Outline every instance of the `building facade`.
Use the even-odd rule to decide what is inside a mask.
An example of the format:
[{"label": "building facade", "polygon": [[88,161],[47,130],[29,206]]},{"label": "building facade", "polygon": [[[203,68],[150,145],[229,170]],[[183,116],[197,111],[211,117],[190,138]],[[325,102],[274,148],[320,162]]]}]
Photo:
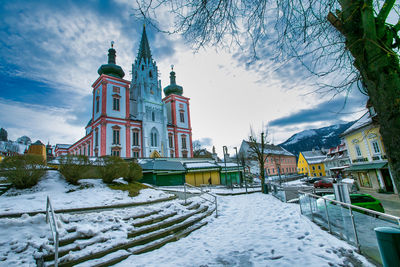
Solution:
[{"label": "building facade", "polygon": [[350,160],[345,143],[343,143],[335,147],[330,148],[326,156],[326,158],[324,162],[326,174],[329,177],[333,177],[337,178],[345,176],[343,172],[345,168],[349,167],[351,163]]},{"label": "building facade", "polygon": [[183,96],[183,88],[176,84],[176,77],[173,68],[170,74],[170,85],[164,88],[165,97],[162,98],[161,82],[158,78],[158,68],[152,57],[145,28],[144,26],[137,57],[132,65],[132,81],[123,79],[125,74],[121,67],[116,64],[116,52],[112,45],[108,52],[108,63],[101,66],[98,70],[99,78],[92,84],[92,116],[86,127],[86,135],[68,148],[68,154],[98,156],[112,155],[129,158],[149,157],[153,155],[164,157],[192,157],[193,153],[191,123],[190,119],[189,98]]},{"label": "building facade", "polygon": [[301,152],[299,153],[298,164],[297,163],[298,169],[298,173],[303,174],[309,177],[321,177],[326,176],[325,168],[324,163],[326,156],[322,151],[318,150],[314,150],[312,151],[307,151]]},{"label": "building facade", "polygon": [[[289,174],[296,173],[296,157],[291,153],[283,148],[282,147],[270,144],[264,144],[264,169],[265,174],[269,176],[284,175]],[[256,157],[250,148],[249,142],[243,140],[240,148],[239,153],[244,155],[247,160],[248,158],[250,168],[250,172],[257,175],[260,175],[259,162],[253,158]],[[257,145],[261,148],[261,144]],[[257,166],[254,168],[250,167],[252,166]]]},{"label": "building facade", "polygon": [[370,110],[344,132],[340,135],[344,138],[348,150],[352,165],[344,170],[355,179],[359,185],[361,187],[373,189],[381,189],[388,192],[398,192],[390,172],[385,150],[379,130],[379,125],[377,122],[377,115],[371,106]]}]

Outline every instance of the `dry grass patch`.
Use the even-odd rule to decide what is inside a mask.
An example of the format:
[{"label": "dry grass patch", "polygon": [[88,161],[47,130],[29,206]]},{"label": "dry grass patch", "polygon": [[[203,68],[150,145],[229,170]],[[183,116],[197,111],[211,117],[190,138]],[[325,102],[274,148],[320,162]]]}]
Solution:
[{"label": "dry grass patch", "polygon": [[117,183],[109,184],[108,187],[114,190],[117,190],[128,191],[130,197],[134,197],[138,195],[141,189],[149,188],[149,187],[141,183],[137,182],[133,182],[133,183],[124,184],[120,183]]}]

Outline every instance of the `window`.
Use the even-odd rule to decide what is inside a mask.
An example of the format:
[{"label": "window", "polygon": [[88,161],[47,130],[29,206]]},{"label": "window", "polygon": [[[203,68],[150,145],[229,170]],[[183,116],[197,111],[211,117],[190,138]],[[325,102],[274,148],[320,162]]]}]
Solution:
[{"label": "window", "polygon": [[137,130],[133,130],[132,133],[132,145],[134,146],[138,146],[139,144],[139,132]]},{"label": "window", "polygon": [[99,111],[99,104],[100,106],[99,101],[99,96],[97,96],[96,99],[96,113],[100,112]]},{"label": "window", "polygon": [[272,167],[272,172],[275,173],[275,169],[273,168]]},{"label": "window", "polygon": [[152,147],[156,147],[157,145],[157,133],[153,132],[151,134],[151,145]]},{"label": "window", "polygon": [[87,151],[88,149],[87,153],[89,153],[86,155],[90,156],[91,152],[90,154],[91,150],[90,152],[90,141],[87,145]]},{"label": "window", "polygon": [[319,176],[322,176],[322,173],[319,173]]},{"label": "window", "polygon": [[168,137],[169,143],[169,147],[172,148],[173,146],[173,136],[171,133]]},{"label": "window", "polygon": [[116,86],[113,86],[113,92],[116,93],[120,93],[120,88]]},{"label": "window", "polygon": [[132,152],[132,156],[135,158],[139,158],[139,151],[136,150]]},{"label": "window", "polygon": [[111,153],[112,156],[118,156],[119,158],[120,154],[120,151],[118,150],[112,150]]},{"label": "window", "polygon": [[315,166],[312,166],[312,170],[315,171]]},{"label": "window", "polygon": [[182,144],[182,149],[187,149],[186,138],[185,134],[184,136],[183,134],[181,138]]},{"label": "window", "polygon": [[183,158],[187,158],[188,156],[188,152],[186,151],[182,151],[182,156]]},{"label": "window", "polygon": [[120,144],[120,133],[119,129],[113,129],[113,142],[114,146],[116,144]]},{"label": "window", "polygon": [[118,111],[120,110],[120,101],[119,97],[113,97],[113,110]]},{"label": "window", "polygon": [[155,115],[154,110],[151,114],[152,118],[152,121],[155,121]]},{"label": "window", "polygon": [[95,132],[95,147],[98,147],[98,129],[96,129]]},{"label": "window", "polygon": [[174,153],[171,149],[170,153],[170,157],[173,158],[174,157]]},{"label": "window", "polygon": [[266,170],[268,171],[268,174],[270,174],[270,169]]},{"label": "window", "polygon": [[318,169],[321,170],[321,166],[319,164]]},{"label": "window", "polygon": [[149,77],[152,78],[152,73],[153,72],[149,71]]},{"label": "window", "polygon": [[180,112],[180,122],[182,123],[186,122],[185,121],[184,111],[182,109]]},{"label": "window", "polygon": [[84,146],[83,149],[83,155],[86,155],[86,146]]},{"label": "window", "polygon": [[379,154],[380,152],[380,150],[379,145],[377,140],[376,140],[372,142],[372,146],[373,148],[374,154]]},{"label": "window", "polygon": [[355,148],[357,156],[360,157],[362,156],[361,151],[359,145],[356,145]]}]

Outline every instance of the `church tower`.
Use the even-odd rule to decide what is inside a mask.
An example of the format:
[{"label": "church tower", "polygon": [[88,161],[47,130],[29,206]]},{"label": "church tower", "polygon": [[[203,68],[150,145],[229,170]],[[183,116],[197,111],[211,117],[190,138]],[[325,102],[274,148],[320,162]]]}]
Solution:
[{"label": "church tower", "polygon": [[156,63],[152,57],[145,26],[144,26],[137,56],[132,67],[132,79],[130,91],[130,113],[134,119],[142,121],[142,129],[141,129],[143,157],[149,157],[152,152],[156,150],[162,157],[167,157],[167,136],[166,129],[167,119],[165,106],[162,100],[161,83],[158,79],[158,69]]},{"label": "church tower", "polygon": [[189,103],[189,98],[182,96],[183,92],[183,87],[176,84],[176,74],[173,69],[174,65],[171,65],[172,70],[170,73],[170,85],[164,88],[165,97],[162,101],[165,103],[168,116],[168,128],[169,151],[170,157],[181,157],[185,158],[189,157],[193,157],[192,132],[191,127]]}]

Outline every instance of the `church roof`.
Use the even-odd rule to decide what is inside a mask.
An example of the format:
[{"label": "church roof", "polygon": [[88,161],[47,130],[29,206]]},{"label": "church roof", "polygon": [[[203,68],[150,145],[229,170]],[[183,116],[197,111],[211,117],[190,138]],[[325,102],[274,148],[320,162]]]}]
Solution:
[{"label": "church roof", "polygon": [[143,27],[143,28],[141,40],[137,58],[140,63],[141,58],[146,59],[149,61],[152,57],[150,48],[146,32],[145,28],[145,24]]}]

